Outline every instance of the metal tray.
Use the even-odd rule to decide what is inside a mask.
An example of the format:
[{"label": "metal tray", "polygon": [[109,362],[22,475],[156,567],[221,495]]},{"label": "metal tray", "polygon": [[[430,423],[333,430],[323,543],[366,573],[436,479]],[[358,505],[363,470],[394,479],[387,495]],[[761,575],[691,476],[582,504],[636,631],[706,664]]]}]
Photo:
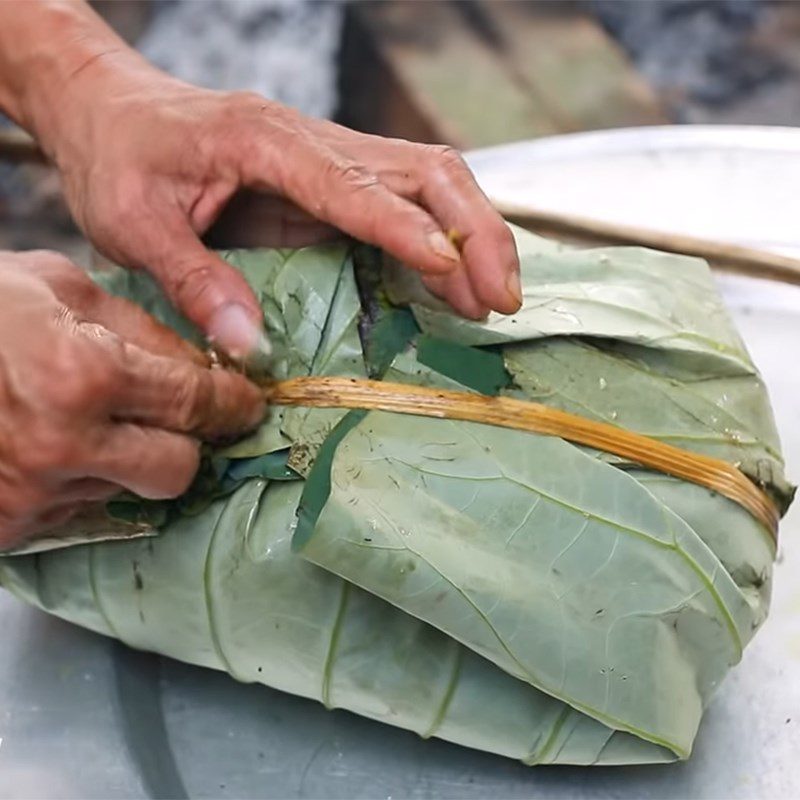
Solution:
[{"label": "metal tray", "polygon": [[[0,655],[0,798],[146,797],[515,798],[794,798],[800,793],[800,503],[783,523],[772,615],[711,705],[690,762],[671,766],[615,769],[527,768],[510,761],[409,734],[262,687],[238,684],[229,677],[135,651],[43,615],[0,593],[3,644]],[[800,131],[762,128],[667,127],[569,135],[469,153],[469,159],[486,191],[500,199],[800,253],[797,189],[800,184]],[[800,289],[739,278],[722,278],[719,283],[771,392],[792,477],[800,480],[800,367],[787,369],[787,354],[800,348]]]}]

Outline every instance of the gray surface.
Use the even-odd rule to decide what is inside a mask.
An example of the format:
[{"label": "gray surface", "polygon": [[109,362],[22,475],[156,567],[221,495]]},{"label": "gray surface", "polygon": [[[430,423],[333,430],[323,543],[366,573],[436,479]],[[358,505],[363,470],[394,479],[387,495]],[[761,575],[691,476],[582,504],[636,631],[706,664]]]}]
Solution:
[{"label": "gray surface", "polygon": [[344,9],[344,3],[309,0],[210,0],[182,0],[157,5],[155,18],[137,44],[137,48],[152,62],[174,75],[191,83],[219,90],[251,90],[315,116],[329,117],[334,111],[337,101],[337,59]]},{"label": "gray surface", "polygon": [[[0,594],[3,645],[0,654],[0,797],[190,797],[579,798],[743,798],[800,796],[800,550],[800,504],[784,523],[772,616],[710,707],[691,762],[672,766],[616,769],[526,768],[512,762],[399,731],[258,686],[244,686],[223,675],[142,654],[60,622]],[[795,186],[800,185],[800,132],[682,129],[582,135],[476,153],[473,161],[486,188],[496,197],[611,218],[800,250]],[[770,387],[792,477],[800,478],[800,368],[787,368],[787,351],[800,347],[800,289],[727,278],[721,284],[743,334]]]}]

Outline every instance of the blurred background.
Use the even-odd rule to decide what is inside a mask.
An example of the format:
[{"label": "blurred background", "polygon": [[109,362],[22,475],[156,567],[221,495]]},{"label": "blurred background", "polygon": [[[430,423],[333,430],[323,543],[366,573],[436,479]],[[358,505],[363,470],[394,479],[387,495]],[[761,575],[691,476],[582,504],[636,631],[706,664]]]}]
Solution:
[{"label": "blurred background", "polygon": [[[800,3],[765,0],[587,0],[548,2],[527,0],[99,0],[93,4],[116,30],[162,68],[193,83],[220,89],[250,89],[314,115],[335,119],[361,130],[418,140],[445,142],[464,149],[573,131],[669,123],[800,124]],[[46,166],[13,163],[7,146],[0,162],[0,248],[55,247],[85,264],[89,252],[62,204],[56,175]],[[0,119],[0,134],[13,137],[13,126]]]}]

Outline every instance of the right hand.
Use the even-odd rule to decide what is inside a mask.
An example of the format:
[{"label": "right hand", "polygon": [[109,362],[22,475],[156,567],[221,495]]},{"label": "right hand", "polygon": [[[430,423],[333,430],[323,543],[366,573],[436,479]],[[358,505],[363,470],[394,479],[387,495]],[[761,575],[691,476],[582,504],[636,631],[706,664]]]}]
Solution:
[{"label": "right hand", "polygon": [[121,266],[149,271],[160,283],[172,303],[231,356],[243,357],[262,341],[263,311],[243,277],[200,240],[220,218],[238,215],[243,192],[260,202],[261,216],[252,223],[263,247],[310,242],[339,230],[375,245],[422,274],[425,285],[462,315],[482,319],[490,310],[514,314],[522,304],[518,254],[512,233],[477,184],[463,158],[452,149],[364,134],[325,120],[316,120],[254,94],[214,92],[182,83],[141,62],[137,55],[120,53],[94,59],[68,81],[39,137],[59,167],[65,197],[78,224],[99,252]]},{"label": "right hand", "polygon": [[219,369],[208,369],[204,355],[132,303],[109,295],[93,283],[84,272],[59,254],[40,251],[23,253],[0,252],[0,549],[6,549],[69,519],[87,503],[105,500],[125,489],[148,498],[176,497],[188,487],[199,465],[199,440],[225,439],[253,429],[264,416],[264,404],[259,391],[242,376]]},{"label": "right hand", "polygon": [[325,120],[311,119],[288,107],[252,93],[215,92],[178,81],[147,62],[107,26],[86,2],[7,2],[0,2],[0,107],[32,134],[60,170],[64,193],[75,220],[99,252],[121,266],[148,270],[160,283],[175,306],[233,358],[266,348],[262,309],[243,278],[200,241],[230,204],[247,191],[266,197],[265,216],[258,230],[286,243],[287,228],[328,236],[334,228],[381,248],[400,261],[422,272],[426,286],[465,316],[481,318],[491,310],[515,314],[523,301],[514,236],[481,190],[462,157],[450,149],[360,133]]}]

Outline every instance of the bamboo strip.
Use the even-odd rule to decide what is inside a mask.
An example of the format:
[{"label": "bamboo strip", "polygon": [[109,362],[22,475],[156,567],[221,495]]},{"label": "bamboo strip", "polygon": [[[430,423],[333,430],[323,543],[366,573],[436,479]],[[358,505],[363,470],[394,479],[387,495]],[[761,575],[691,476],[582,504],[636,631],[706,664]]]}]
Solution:
[{"label": "bamboo strip", "polygon": [[741,505],[766,527],[773,539],[777,540],[779,513],[771,499],[734,466],[724,461],[688,451],[612,425],[591,420],[540,404],[506,397],[499,397],[388,382],[334,377],[305,377],[278,382],[264,388],[266,398],[270,403],[281,405],[379,410],[396,413],[476,422],[553,436],[611,453],[641,465],[711,489]]}]

